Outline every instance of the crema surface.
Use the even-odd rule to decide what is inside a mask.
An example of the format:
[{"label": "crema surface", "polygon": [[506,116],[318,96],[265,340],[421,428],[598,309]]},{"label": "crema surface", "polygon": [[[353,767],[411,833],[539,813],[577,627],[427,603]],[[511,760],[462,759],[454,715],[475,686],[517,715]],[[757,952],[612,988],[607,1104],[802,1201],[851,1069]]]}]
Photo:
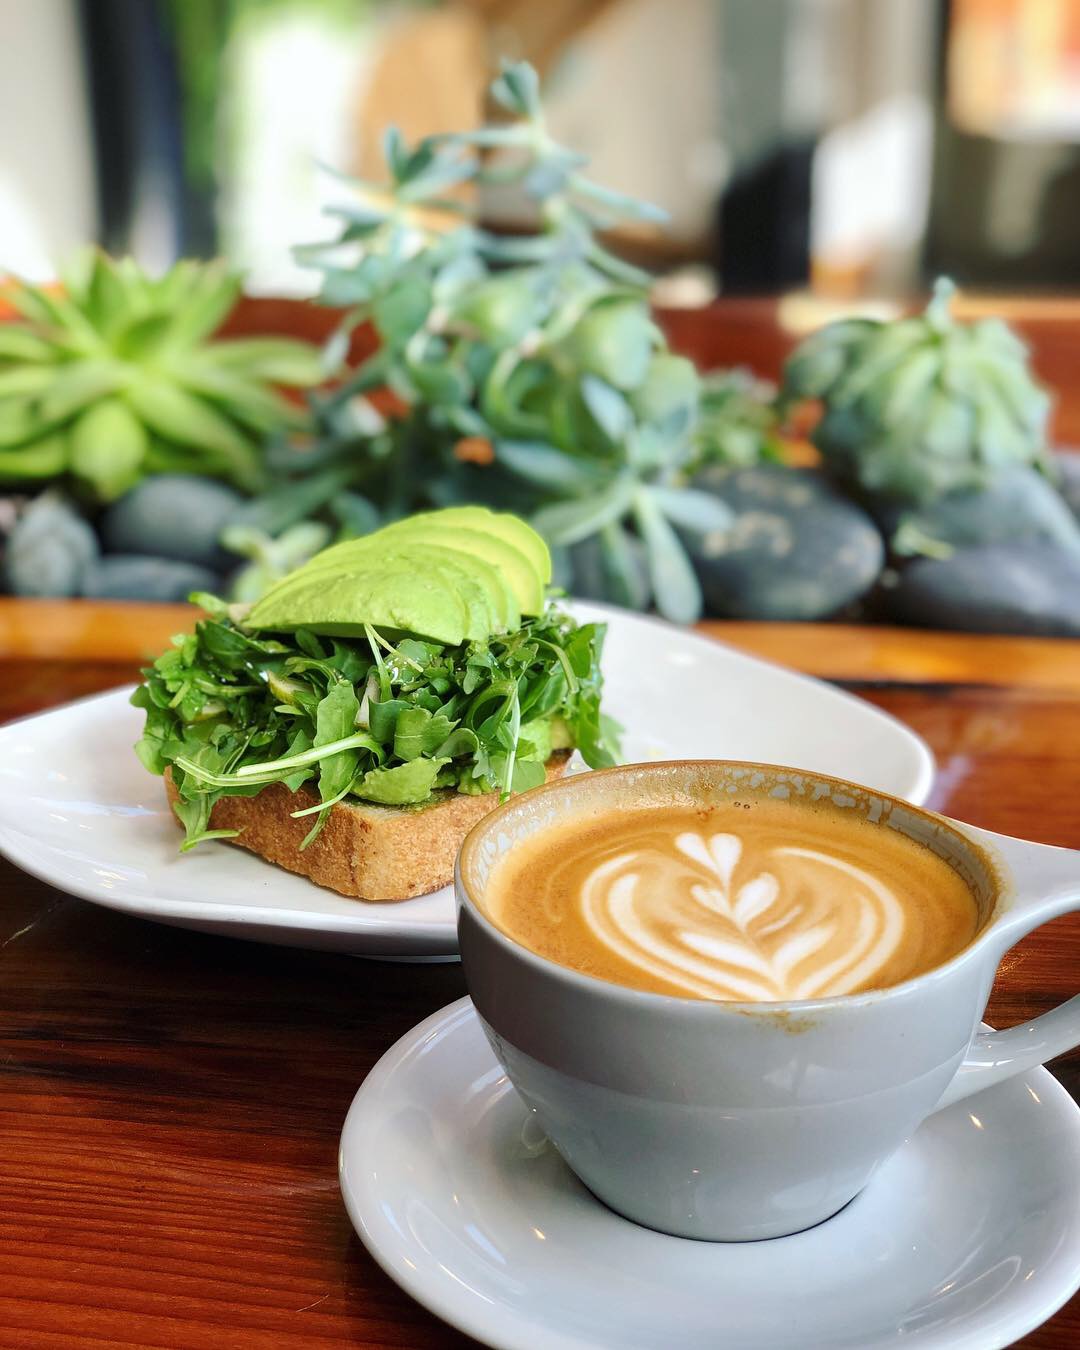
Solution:
[{"label": "crema surface", "polygon": [[877,827],[835,806],[769,799],[717,805],[704,810],[661,807],[606,814],[573,825],[552,828],[518,844],[492,873],[485,904],[491,919],[508,935],[544,957],[594,976],[638,989],[710,1000],[785,1001],[848,994],[896,984],[945,962],[969,944],[978,929],[978,909],[967,883],[931,849],[890,828]]}]

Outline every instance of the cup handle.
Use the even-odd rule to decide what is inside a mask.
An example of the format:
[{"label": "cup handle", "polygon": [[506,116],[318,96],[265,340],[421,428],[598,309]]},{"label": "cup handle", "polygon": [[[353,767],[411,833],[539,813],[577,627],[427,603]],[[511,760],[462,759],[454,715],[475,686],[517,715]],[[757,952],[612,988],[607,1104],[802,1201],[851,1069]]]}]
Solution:
[{"label": "cup handle", "polygon": [[[964,826],[964,831],[1005,865],[1006,876],[1011,873],[1015,893],[1009,909],[995,924],[998,960],[1022,937],[1053,918],[1080,909],[1080,852],[1037,844]],[[936,1107],[937,1111],[1080,1046],[1080,994],[1050,1011],[1007,1030],[977,1031],[961,1065]]]}]

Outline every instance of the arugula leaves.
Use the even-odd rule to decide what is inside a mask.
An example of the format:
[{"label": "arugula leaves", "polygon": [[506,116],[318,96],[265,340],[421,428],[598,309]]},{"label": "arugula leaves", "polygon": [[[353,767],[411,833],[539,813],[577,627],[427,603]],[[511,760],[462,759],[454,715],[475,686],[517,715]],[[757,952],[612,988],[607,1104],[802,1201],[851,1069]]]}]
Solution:
[{"label": "arugula leaves", "polygon": [[273,640],[246,632],[230,618],[225,604],[205,595],[199,599],[210,616],[199,623],[194,634],[181,636],[147,670],[131,701],[146,712],[145,731],[134,749],[146,768],[160,774],[170,767],[179,795],[176,811],[185,828],[185,850],[206,839],[234,834],[208,827],[213,804],[226,795],[252,795],[278,781],[295,793],[308,784],[315,792],[293,815],[315,817],[304,847],[317,836],[333,803],[350,798],[397,805],[421,804],[438,791],[517,793],[545,781],[544,765],[554,748],[576,746],[592,768],[616,763],[619,727],[600,712],[602,624],[580,625],[553,606],[512,633],[451,648],[409,637],[395,641],[370,627],[360,639],[321,638],[305,630]]}]

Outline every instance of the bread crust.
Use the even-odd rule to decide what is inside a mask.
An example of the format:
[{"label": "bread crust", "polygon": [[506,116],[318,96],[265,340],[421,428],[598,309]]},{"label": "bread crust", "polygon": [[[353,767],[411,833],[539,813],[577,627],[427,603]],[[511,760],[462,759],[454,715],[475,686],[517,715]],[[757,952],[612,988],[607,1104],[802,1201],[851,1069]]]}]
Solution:
[{"label": "bread crust", "polygon": [[[240,830],[238,837],[225,841],[246,848],[273,863],[346,896],[371,901],[398,901],[433,892],[452,882],[456,854],[469,829],[498,805],[498,793],[470,795],[453,792],[428,805],[416,808],[394,807],[362,802],[334,804],[318,837],[302,852],[299,846],[313,824],[312,817],[294,818],[292,812],[317,804],[318,798],[306,785],[294,794],[281,784],[270,784],[254,797],[222,797],[211,810],[210,828]],[[548,781],[564,775],[572,751],[559,750],[545,764]],[[165,770],[165,789],[171,807],[179,797],[169,768]]]}]

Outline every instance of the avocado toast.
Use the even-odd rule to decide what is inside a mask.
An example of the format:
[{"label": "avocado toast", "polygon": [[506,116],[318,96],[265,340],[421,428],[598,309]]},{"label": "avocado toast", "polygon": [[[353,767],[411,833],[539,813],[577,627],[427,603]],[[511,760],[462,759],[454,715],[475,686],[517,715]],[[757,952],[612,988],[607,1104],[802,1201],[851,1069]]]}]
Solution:
[{"label": "avocado toast", "polygon": [[600,711],[602,624],[579,625],[547,599],[551,560],[541,536],[514,516],[466,506],[414,516],[357,539],[331,546],[289,575],[246,611],[206,595],[195,597],[208,615],[151,665],[131,701],[146,711],[146,725],[136,750],[145,767],[162,775],[188,849],[207,839],[227,839],[346,895],[372,900],[400,900],[436,889],[450,882],[457,848],[470,827],[509,793],[525,790],[564,770],[575,747],[592,768],[615,762],[615,727]]}]

